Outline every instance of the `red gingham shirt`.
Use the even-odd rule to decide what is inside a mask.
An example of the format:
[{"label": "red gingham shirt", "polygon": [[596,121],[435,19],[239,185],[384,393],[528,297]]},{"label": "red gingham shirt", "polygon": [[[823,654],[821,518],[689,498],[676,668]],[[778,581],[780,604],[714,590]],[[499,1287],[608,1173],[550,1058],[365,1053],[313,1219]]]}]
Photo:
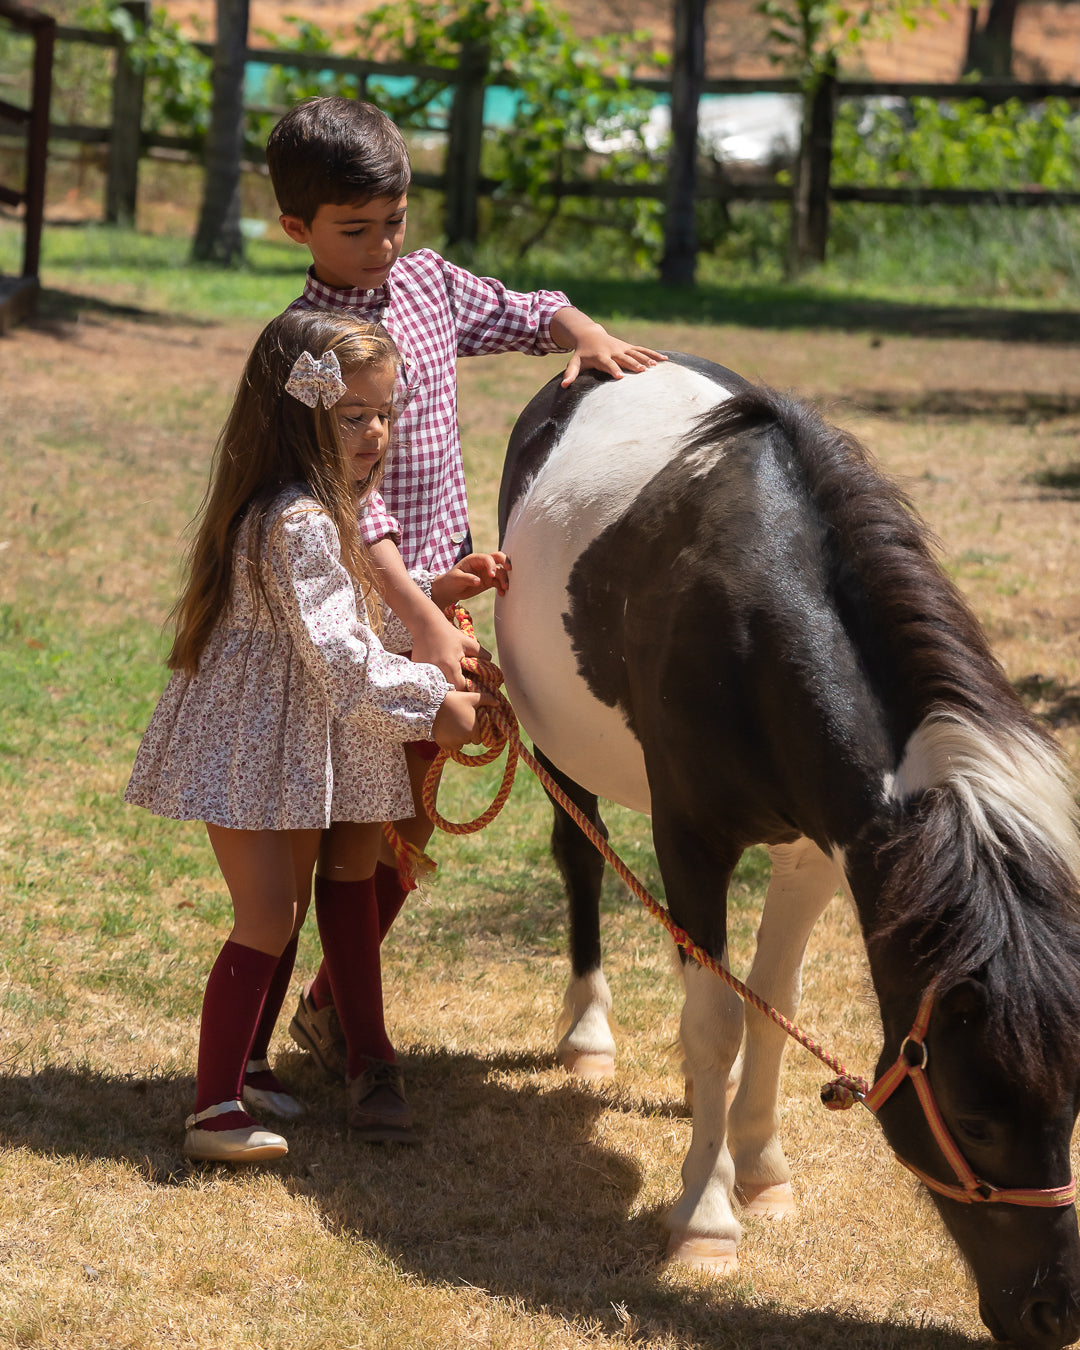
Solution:
[{"label": "red gingham shirt", "polygon": [[395,426],[394,446],[381,489],[384,504],[374,498],[362,521],[363,538],[369,544],[389,535],[398,535],[404,564],[440,574],[452,567],[468,532],[468,510],[457,413],[457,357],[513,351],[542,355],[560,350],[549,333],[552,316],[571,302],[560,292],[515,293],[493,278],[479,278],[425,249],[398,258],[383,286],[373,290],[329,287],[308,273],[303,294],[288,308],[346,311],[368,321],[384,323],[406,362],[398,381],[403,380],[408,401]]}]

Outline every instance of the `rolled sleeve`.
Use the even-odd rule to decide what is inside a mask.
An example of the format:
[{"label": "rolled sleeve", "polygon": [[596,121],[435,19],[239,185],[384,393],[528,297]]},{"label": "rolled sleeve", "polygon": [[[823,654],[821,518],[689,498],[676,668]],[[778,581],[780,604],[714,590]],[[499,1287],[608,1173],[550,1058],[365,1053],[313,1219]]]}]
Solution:
[{"label": "rolled sleeve", "polygon": [[400,548],[402,538],[400,526],[395,517],[391,515],[382,497],[376,492],[372,492],[366,500],[359,521],[361,536],[364,543],[369,546],[389,536]]},{"label": "rolled sleeve", "polygon": [[457,327],[457,353],[460,357],[511,351],[542,355],[562,350],[551,336],[550,325],[554,314],[571,304],[562,292],[541,290],[527,293],[512,291],[495,278],[477,277],[445,260],[441,260],[447,294],[450,299]]}]

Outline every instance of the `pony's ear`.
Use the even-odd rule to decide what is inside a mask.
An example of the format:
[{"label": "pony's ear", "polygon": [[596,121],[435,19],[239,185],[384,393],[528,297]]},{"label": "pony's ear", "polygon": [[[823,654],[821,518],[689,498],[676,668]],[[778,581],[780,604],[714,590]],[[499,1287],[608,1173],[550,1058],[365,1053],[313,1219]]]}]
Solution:
[{"label": "pony's ear", "polygon": [[939,996],[934,1014],[940,1013],[947,1021],[973,1019],[982,1020],[986,1014],[989,996],[985,985],[974,978],[966,978],[952,986]]}]

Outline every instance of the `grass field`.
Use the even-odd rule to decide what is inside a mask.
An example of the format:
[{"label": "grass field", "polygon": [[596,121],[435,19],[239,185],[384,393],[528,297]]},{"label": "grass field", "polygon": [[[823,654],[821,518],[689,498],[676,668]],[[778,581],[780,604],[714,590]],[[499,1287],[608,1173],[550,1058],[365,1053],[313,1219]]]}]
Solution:
[{"label": "grass field", "polygon": [[[424,1140],[399,1154],[349,1141],[341,1097],[277,1036],[277,1067],[311,1106],[282,1165],[243,1173],[184,1166],[181,1122],[192,1098],[199,1003],[207,970],[228,927],[229,904],[200,827],[161,821],[120,802],[134,750],[164,680],[162,626],[176,589],[182,533],[202,494],[210,450],[246,351],[260,324],[299,288],[294,256],[251,276],[172,275],[148,242],[142,264],[77,268],[77,247],[46,279],[42,318],[0,340],[0,801],[0,1345],[54,1347],[507,1347],[899,1348],[964,1347],[984,1338],[957,1252],[865,1113],[834,1118],[815,1104],[822,1071],[797,1049],[788,1054],[781,1101],[800,1217],[787,1224],[748,1222],[739,1274],[725,1283],[663,1269],[662,1210],[675,1199],[689,1131],[674,1046],[679,1004],[661,937],[613,883],[605,889],[605,963],[621,1024],[618,1079],[610,1087],[581,1087],[553,1066],[553,1031],[566,974],[561,894],[545,849],[550,817],[538,787],[522,777],[502,818],[481,837],[434,840],[440,871],[385,946],[389,1030],[402,1053]],[[991,341],[979,335],[905,336],[888,323],[820,324],[743,300],[740,325],[638,317],[633,289],[624,290],[619,329],[652,345],[689,350],[817,399],[903,477],[945,544],[947,565],[975,606],[1011,676],[1080,764],[1080,365],[1075,344]],[[873,1067],[877,1030],[858,936],[847,910],[835,901],[812,940],[801,1021],[861,1073]],[[499,463],[514,415],[559,363],[500,356],[463,363],[460,402],[477,544],[492,546]],[[733,965],[744,970],[765,870],[756,852],[745,859],[733,895]],[[643,818],[612,810],[613,843],[648,884],[660,889]],[[439,803],[450,816],[475,812],[493,792],[496,769],[454,774]],[[303,933],[297,980],[318,963],[314,930]],[[490,634],[489,607],[476,605],[480,631]]]}]

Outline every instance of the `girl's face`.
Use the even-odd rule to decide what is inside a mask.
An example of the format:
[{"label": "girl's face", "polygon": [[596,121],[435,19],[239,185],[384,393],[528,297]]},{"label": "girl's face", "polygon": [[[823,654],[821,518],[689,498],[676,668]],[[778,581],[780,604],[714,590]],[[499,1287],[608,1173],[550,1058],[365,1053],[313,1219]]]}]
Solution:
[{"label": "girl's face", "polygon": [[356,485],[362,485],[385,456],[389,446],[396,371],[389,364],[372,367],[364,367],[342,377],[347,390],[334,407],[342,439]]}]

